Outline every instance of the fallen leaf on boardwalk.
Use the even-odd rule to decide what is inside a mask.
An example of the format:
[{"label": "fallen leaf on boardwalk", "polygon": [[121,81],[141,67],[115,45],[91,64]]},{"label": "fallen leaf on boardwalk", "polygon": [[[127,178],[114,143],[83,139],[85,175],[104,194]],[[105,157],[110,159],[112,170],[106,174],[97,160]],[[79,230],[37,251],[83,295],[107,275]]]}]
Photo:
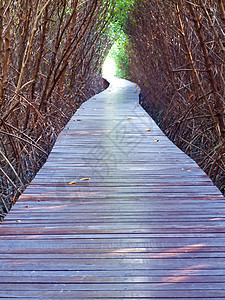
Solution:
[{"label": "fallen leaf on boardwalk", "polygon": [[38,202],[41,202],[40,198],[39,200],[38,198]]},{"label": "fallen leaf on boardwalk", "polygon": [[180,169],[183,170],[184,170],[184,168]]},{"label": "fallen leaf on boardwalk", "polygon": [[148,129],[145,131],[150,132],[151,132],[151,129]]},{"label": "fallen leaf on boardwalk", "polygon": [[222,213],[218,212],[216,213],[220,214]]},{"label": "fallen leaf on boardwalk", "polygon": [[75,184],[77,183],[74,181],[73,182],[69,182],[70,185]]},{"label": "fallen leaf on boardwalk", "polygon": [[129,117],[126,119],[134,119],[130,117]]},{"label": "fallen leaf on boardwalk", "polygon": [[135,93],[137,93],[139,91],[139,87],[137,85],[134,92]]},{"label": "fallen leaf on boardwalk", "polygon": [[82,181],[86,181],[91,179],[89,178],[84,178],[80,179]]},{"label": "fallen leaf on boardwalk", "polygon": [[26,208],[30,208],[29,207],[27,204]]},{"label": "fallen leaf on boardwalk", "polygon": [[164,145],[162,148],[166,148]]},{"label": "fallen leaf on boardwalk", "polygon": [[187,172],[193,172],[191,170],[187,170]]},{"label": "fallen leaf on boardwalk", "polygon": [[159,142],[159,140],[157,139],[153,140],[156,142]]},{"label": "fallen leaf on boardwalk", "polygon": [[85,107],[82,107],[82,109],[85,109]]},{"label": "fallen leaf on boardwalk", "polygon": [[16,222],[21,223],[21,220],[17,220]]},{"label": "fallen leaf on boardwalk", "polygon": [[116,122],[116,120],[114,120],[111,122]]},{"label": "fallen leaf on boardwalk", "polygon": [[13,204],[17,203],[16,202],[16,195],[17,195],[16,193],[13,199]]}]

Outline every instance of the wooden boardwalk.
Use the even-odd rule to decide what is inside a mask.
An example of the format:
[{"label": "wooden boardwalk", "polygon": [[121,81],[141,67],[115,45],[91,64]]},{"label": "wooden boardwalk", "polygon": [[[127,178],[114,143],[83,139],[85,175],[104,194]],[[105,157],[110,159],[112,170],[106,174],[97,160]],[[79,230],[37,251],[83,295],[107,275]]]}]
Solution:
[{"label": "wooden boardwalk", "polygon": [[173,145],[138,104],[138,92],[135,85],[119,79],[115,85],[87,102],[82,106],[59,136],[53,150],[44,166],[0,226],[0,299],[6,299],[159,299],[225,299],[225,199],[195,162]]}]

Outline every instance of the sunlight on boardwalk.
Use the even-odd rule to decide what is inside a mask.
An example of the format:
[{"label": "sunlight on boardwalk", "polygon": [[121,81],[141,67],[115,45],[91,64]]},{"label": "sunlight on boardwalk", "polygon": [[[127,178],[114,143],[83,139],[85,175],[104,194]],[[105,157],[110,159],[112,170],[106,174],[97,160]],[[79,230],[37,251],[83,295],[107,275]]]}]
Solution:
[{"label": "sunlight on boardwalk", "polygon": [[44,299],[217,299],[225,299],[225,237],[224,219],[225,207],[224,198],[194,161],[188,157],[169,141],[146,113],[138,104],[138,90],[136,85],[123,80],[116,80],[107,90],[85,103],[74,116],[60,135],[47,162],[27,189],[0,227],[1,238],[0,253],[0,284],[1,298]]}]

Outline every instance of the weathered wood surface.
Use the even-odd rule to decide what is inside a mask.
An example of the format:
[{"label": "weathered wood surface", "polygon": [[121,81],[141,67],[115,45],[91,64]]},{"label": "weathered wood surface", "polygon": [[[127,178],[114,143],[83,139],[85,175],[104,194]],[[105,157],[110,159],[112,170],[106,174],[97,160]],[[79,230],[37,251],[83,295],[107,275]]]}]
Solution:
[{"label": "weathered wood surface", "polygon": [[[224,198],[194,161],[188,157],[169,141],[152,120],[138,104],[138,92],[135,85],[121,79],[113,86],[84,104],[71,120],[59,137],[46,163],[0,227],[1,240],[0,251],[0,298],[45,299],[212,299],[225,299],[225,203]],[[91,179],[86,181],[81,181],[82,177]],[[68,184],[74,180],[77,184]]]}]

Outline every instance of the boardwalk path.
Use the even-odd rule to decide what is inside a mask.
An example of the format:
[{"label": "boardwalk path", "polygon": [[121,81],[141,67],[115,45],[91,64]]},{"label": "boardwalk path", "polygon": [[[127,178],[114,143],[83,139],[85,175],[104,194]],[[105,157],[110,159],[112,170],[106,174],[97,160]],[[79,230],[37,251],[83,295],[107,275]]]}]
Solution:
[{"label": "boardwalk path", "polygon": [[[116,83],[118,87],[109,89],[88,101],[79,110],[59,137],[47,162],[0,227],[1,240],[0,251],[0,298],[45,299],[211,299],[225,299],[225,202],[219,191],[195,163],[168,140],[145,112],[138,104],[138,93],[134,84],[121,80]],[[81,181],[82,177],[91,179]],[[74,181],[78,183],[68,184]]]}]

